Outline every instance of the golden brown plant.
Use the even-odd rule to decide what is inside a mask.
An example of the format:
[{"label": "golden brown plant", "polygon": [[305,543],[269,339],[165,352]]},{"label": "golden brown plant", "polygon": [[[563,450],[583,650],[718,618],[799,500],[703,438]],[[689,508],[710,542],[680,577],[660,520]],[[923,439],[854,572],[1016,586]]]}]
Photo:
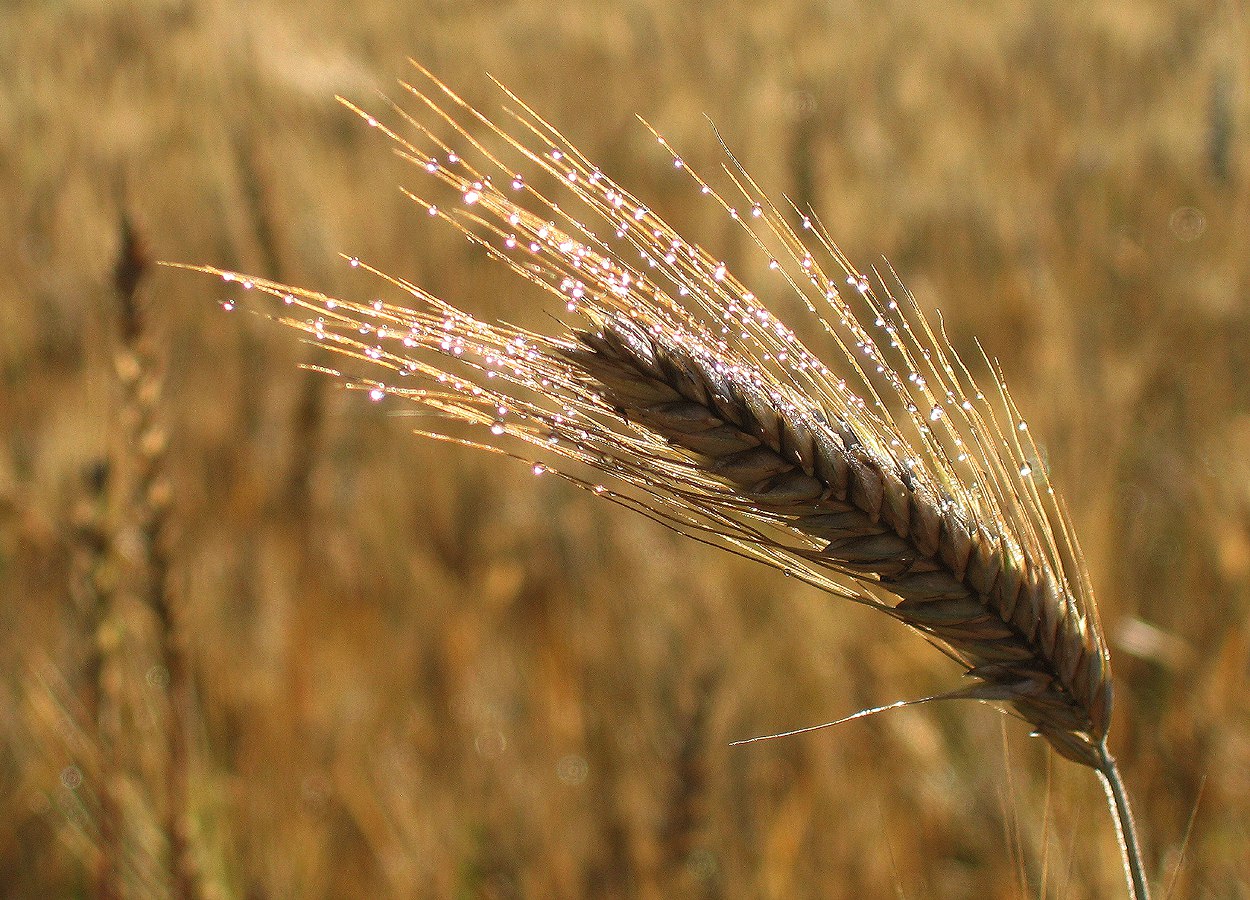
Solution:
[{"label": "golden brown plant", "polygon": [[[404,135],[347,103],[452,195],[444,206],[410,193],[411,198],[530,282],[558,297],[571,321],[559,334],[481,321],[404,280],[388,276],[353,258],[349,263],[408,293],[411,305],[358,303],[214,268],[202,270],[273,296],[292,311],[279,318],[333,351],[390,370],[385,379],[352,379],[376,401],[396,396],[446,424],[421,427],[422,434],[524,458],[538,475],[555,474],[704,542],[753,558],[831,593],[879,610],[913,628],[965,669],[969,685],[923,700],[972,699],[996,704],[1026,721],[1061,754],[1101,775],[1116,819],[1131,893],[1140,900],[1149,894],[1126,797],[1107,743],[1111,703],[1109,658],[1080,549],[1033,440],[1000,375],[988,361],[985,390],[937,325],[889,273],[862,274],[841,254],[811,210],[772,202],[731,156],[720,187],[689,168],[658,134],[676,169],[688,171],[706,201],[718,204],[766,259],[771,281],[758,292],[605,175],[514,94],[513,129],[497,126],[418,65],[431,89],[406,86],[429,114],[427,122],[395,109],[411,129]],[[826,364],[772,311],[797,300],[842,355],[841,364]]]},{"label": "golden brown plant", "polygon": [[[163,796],[154,803],[160,809],[171,896],[184,899],[199,896],[187,801],[190,765],[189,731],[193,701],[181,613],[175,606],[170,568],[171,542],[171,494],[166,468],[167,429],[163,407],[164,373],[158,341],[154,337],[149,297],[144,282],[152,263],[146,243],[127,214],[121,216],[119,257],[114,272],[114,285],[120,304],[118,344],[114,364],[121,393],[118,437],[112,460],[120,474],[118,516],[132,546],[125,553],[140,600],[153,619],[156,664],[146,673],[148,685],[162,690],[167,703],[164,714]],[[123,824],[112,804],[106,803],[103,810],[100,891],[102,897],[117,896],[116,867]],[[117,766],[126,757],[121,727],[106,721],[105,710],[101,714],[99,739],[102,752]],[[105,618],[99,640],[106,666],[118,648],[105,649],[105,634],[124,626]]]}]

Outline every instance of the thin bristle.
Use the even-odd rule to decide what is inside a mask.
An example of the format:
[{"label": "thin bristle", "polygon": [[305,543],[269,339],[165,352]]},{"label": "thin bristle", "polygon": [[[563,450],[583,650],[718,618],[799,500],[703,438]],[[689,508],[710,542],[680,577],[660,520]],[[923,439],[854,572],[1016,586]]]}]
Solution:
[{"label": "thin bristle", "polygon": [[[855,270],[812,212],[774,204],[726,148],[728,187],[718,188],[691,168],[656,129],[642,123],[698,191],[739,226],[770,269],[769,305],[715,255],[684,239],[653,211],[602,173],[553,127],[505,87],[513,128],[500,127],[415,62],[426,86],[402,85],[435,119],[428,125],[392,105],[412,133],[404,137],[347,101],[343,103],[396,142],[399,152],[460,198],[445,209],[409,191],[408,196],[532,284],[558,297],[571,322],[556,336],[480,320],[411,284],[349,260],[410,296],[414,306],[356,303],[212,268],[201,269],[279,298],[289,311],[278,318],[334,352],[380,366],[387,378],[353,383],[378,400],[391,394],[443,419],[481,430],[475,437],[430,427],[423,433],[530,459],[536,473],[553,472],[697,538],[764,562],[841,597],[872,606],[919,631],[964,666],[972,684],[943,696],[995,702],[1024,719],[1062,755],[1106,774],[1115,767],[1105,751],[1111,701],[1109,661],[1081,553],[1025,423],[992,361],[983,359],[987,390],[907,290]],[[771,310],[797,300],[841,357],[826,364]],[[586,468],[602,474],[606,485],[584,476]]]}]

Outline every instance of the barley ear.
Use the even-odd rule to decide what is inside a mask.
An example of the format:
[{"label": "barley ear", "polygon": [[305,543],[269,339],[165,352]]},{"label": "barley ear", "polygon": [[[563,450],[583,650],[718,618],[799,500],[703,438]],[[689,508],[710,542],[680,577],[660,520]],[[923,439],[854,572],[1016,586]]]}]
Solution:
[{"label": "barley ear", "polygon": [[[430,122],[395,107],[403,132],[343,101],[429,175],[429,189],[453,198],[442,204],[408,193],[434,220],[446,223],[533,287],[558,299],[569,321],[539,332],[483,320],[352,257],[349,265],[408,295],[404,303],[358,303],[210,267],[201,270],[275,298],[274,316],[336,356],[366,363],[376,377],[340,376],[378,402],[394,396],[430,415],[420,434],[521,458],[699,540],[765,563],[838,597],[872,607],[914,629],[961,666],[970,683],[942,697],[988,701],[1028,724],[1060,754],[1099,773],[1107,787],[1134,900],[1149,896],[1128,804],[1107,742],[1112,700],[1110,660],[1082,553],[1034,443],[1000,373],[988,358],[969,366],[901,284],[852,266],[811,211],[772,202],[731,155],[717,184],[695,172],[654,128],[651,133],[705,201],[722,210],[767,264],[769,280],[751,288],[725,262],[681,234],[582,155],[563,135],[505,87],[510,120],[505,128],[471,106],[417,63],[418,85],[404,84]],[[775,312],[784,305],[803,309],[825,336],[826,353],[818,356]]]}]

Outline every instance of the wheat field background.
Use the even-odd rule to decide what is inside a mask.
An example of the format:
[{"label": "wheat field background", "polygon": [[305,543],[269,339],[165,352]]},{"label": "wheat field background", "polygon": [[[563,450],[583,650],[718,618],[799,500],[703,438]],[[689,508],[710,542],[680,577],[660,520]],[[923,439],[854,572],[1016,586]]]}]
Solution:
[{"label": "wheat field background", "polygon": [[[545,301],[401,196],[421,176],[333,99],[336,93],[378,108],[414,56],[484,109],[500,106],[487,72],[517,91],[615,179],[748,274],[760,268],[728,221],[709,212],[634,116],[642,114],[703,170],[722,159],[705,113],[762,186],[813,207],[861,267],[887,261],[964,348],[976,337],[1001,363],[1071,509],[1094,576],[1117,676],[1113,743],[1134,798],[1154,882],[1173,897],[1250,898],[1250,27],[1243,2],[1114,0],[925,4],[905,2],[341,2],[18,1],[0,7],[0,829],[0,896],[100,896],[101,852],[125,894],[157,897],[171,890],[163,836],[170,722],[157,625],[137,597],[140,534],[109,484],[134,463],[115,363],[122,329],[114,274],[127,218],[158,259],[213,264],[359,297],[339,253],[353,254],[484,316],[541,317]],[[318,355],[263,318],[222,312],[220,282],[157,268],[140,285],[164,389],[146,400],[166,435],[168,600],[186,637],[192,695],[183,800],[198,892],[206,897],[564,897],[1093,898],[1122,896],[1119,858],[1098,782],[989,708],[957,704],[902,710],[819,734],[736,749],[728,741],[829,720],[865,707],[951,687],[960,673],[914,634],[498,459],[412,437],[411,422],[298,366]],[[100,683],[92,607],[102,593],[116,602],[103,677],[124,712],[104,749],[90,700]],[[118,801],[124,832],[101,836],[102,792]]]}]

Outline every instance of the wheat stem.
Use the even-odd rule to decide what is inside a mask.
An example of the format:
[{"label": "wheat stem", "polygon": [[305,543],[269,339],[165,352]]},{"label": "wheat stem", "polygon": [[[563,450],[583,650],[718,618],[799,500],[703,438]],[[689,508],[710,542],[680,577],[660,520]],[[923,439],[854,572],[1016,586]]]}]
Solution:
[{"label": "wheat stem", "polygon": [[167,844],[170,894],[177,900],[194,900],[201,895],[190,825],[189,786],[191,759],[189,732],[194,703],[186,636],[172,590],[170,549],[172,544],[171,495],[166,456],[168,437],[163,408],[164,369],[144,285],[151,263],[146,243],[126,211],[121,216],[121,249],[114,280],[120,302],[119,341],[116,366],[123,393],[122,437],[117,453],[126,455],[121,496],[126,515],[142,537],[142,552],[136,556],[142,600],[156,620],[156,655],[166,680],[164,798],[161,824]]},{"label": "wheat stem", "polygon": [[1126,882],[1130,888],[1132,900],[1149,900],[1150,894],[1131,808],[1115,759],[1108,751],[1105,740],[1098,747],[1099,764],[1096,769],[1103,784],[1116,826],[1117,839],[1123,860]]}]

